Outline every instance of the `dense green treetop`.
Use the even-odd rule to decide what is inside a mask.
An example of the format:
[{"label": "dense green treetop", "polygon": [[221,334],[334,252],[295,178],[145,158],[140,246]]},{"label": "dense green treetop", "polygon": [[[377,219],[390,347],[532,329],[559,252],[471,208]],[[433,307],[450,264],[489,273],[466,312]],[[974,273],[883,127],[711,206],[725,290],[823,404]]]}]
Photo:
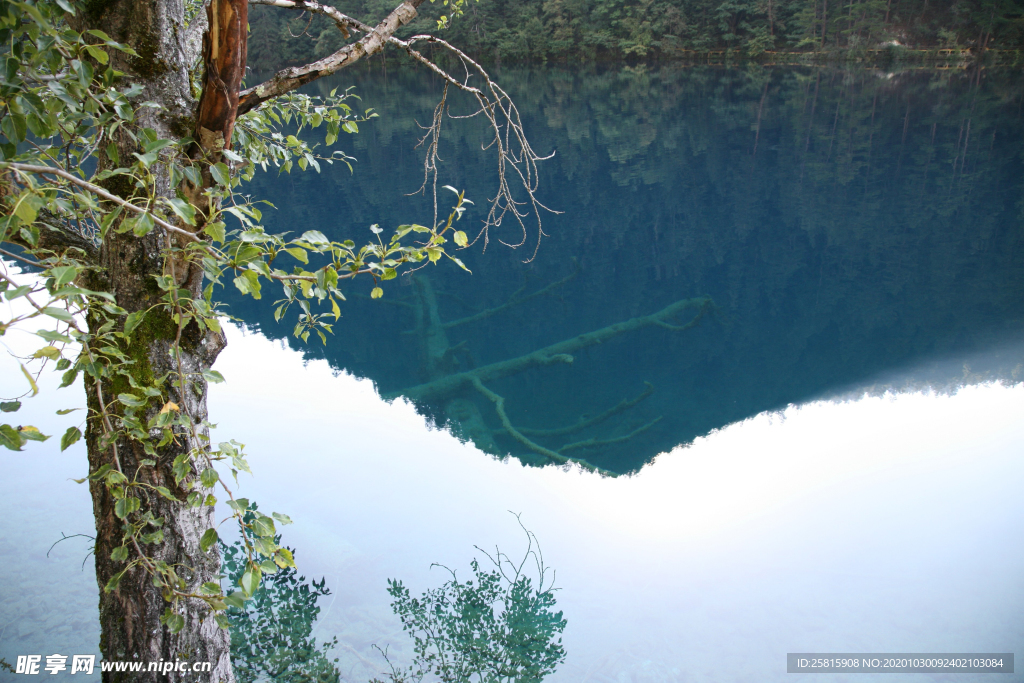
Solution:
[{"label": "dense green treetop", "polygon": [[[447,38],[477,58],[502,61],[574,61],[599,59],[680,58],[691,50],[735,49],[742,55],[756,56],[771,50],[862,50],[896,44],[914,48],[1019,49],[1024,41],[1024,4],[1014,0],[522,0],[475,0],[447,31]],[[249,42],[250,65],[258,69],[272,69],[326,55],[338,49],[345,42],[327,18],[298,13],[290,14],[254,6],[250,15],[253,36]],[[391,9],[384,0],[327,1],[350,15],[382,18]],[[432,30],[444,7],[439,3],[422,11],[419,18],[403,30],[406,35]]]}]

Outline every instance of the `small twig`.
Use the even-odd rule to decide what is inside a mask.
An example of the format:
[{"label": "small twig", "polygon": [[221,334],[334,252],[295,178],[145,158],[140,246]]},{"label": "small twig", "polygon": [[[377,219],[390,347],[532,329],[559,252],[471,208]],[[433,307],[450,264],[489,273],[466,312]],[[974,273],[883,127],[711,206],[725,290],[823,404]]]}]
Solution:
[{"label": "small twig", "polygon": [[20,256],[0,248],[0,254],[8,257],[25,263],[29,265],[41,269],[42,265],[36,262],[31,261]]},{"label": "small twig", "polygon": [[568,444],[558,449],[559,454],[571,450],[608,445],[616,443],[620,443],[631,439],[641,433],[646,431],[662,420],[664,416],[660,416],[636,429],[626,435],[604,439],[599,439],[593,438]]},{"label": "small twig", "polygon": [[518,295],[525,287],[518,290],[503,304],[454,321],[444,323],[443,328],[448,329],[461,325],[481,320],[545,294],[567,283],[578,275],[581,269],[578,263],[571,274],[528,295],[520,297]]},{"label": "small twig", "polygon": [[539,429],[521,428],[522,433],[532,436],[546,437],[551,436],[561,436],[573,433],[599,423],[616,414],[626,410],[639,403],[651,395],[654,391],[654,386],[649,382],[645,381],[646,389],[634,399],[622,399],[619,404],[591,418],[581,417],[577,423],[566,427],[551,429]]},{"label": "small twig", "polygon": [[70,537],[64,532],[60,530],[60,538],[53,542],[53,545],[46,552],[46,556],[50,557],[50,550],[54,549],[58,543],[79,537],[95,542],[96,537],[87,535],[87,533],[73,533]]}]

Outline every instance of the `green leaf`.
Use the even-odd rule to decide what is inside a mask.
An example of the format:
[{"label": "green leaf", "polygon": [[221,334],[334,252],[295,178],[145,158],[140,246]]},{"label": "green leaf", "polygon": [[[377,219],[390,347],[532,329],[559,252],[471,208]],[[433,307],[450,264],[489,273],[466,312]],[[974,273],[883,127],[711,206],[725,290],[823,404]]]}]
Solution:
[{"label": "green leaf", "polygon": [[120,100],[114,104],[115,111],[122,120],[130,122],[134,119],[134,112],[131,106],[126,102]]},{"label": "green leaf", "polygon": [[112,561],[117,562],[122,562],[127,560],[129,554],[127,546],[119,546],[113,550],[110,557]]},{"label": "green leaf", "polygon": [[88,53],[91,56],[98,62],[103,65],[106,65],[109,61],[109,56],[103,49],[90,45],[85,45],[84,48]]},{"label": "green leaf", "polygon": [[30,385],[32,392],[32,396],[39,394],[39,389],[37,384],[35,380],[23,364],[20,364],[21,369],[23,374],[28,381]]},{"label": "green leaf", "polygon": [[271,516],[283,525],[293,524],[293,522],[289,516],[282,513],[273,512]]},{"label": "green leaf", "polygon": [[82,408],[71,408],[67,409],[63,409],[56,411],[56,414],[61,416],[66,415],[81,409]]},{"label": "green leaf", "polygon": [[53,360],[60,358],[60,350],[51,345],[39,349],[33,353],[32,358],[42,358],[44,357]]},{"label": "green leaf", "polygon": [[200,589],[201,592],[208,595],[218,595],[221,593],[221,589],[220,584],[216,582],[211,581],[203,584]]},{"label": "green leaf", "polygon": [[130,514],[140,508],[141,503],[139,499],[131,496],[126,496],[126,497],[119,499],[115,502],[115,515],[124,520]]},{"label": "green leaf", "polygon": [[47,440],[50,437],[41,433],[36,427],[27,425],[20,427],[19,432],[24,439],[29,440],[42,442]]},{"label": "green leaf", "polygon": [[9,115],[5,117],[0,125],[0,131],[7,137],[10,142],[19,144],[25,140],[27,131],[27,119],[25,115],[9,111]]},{"label": "green leaf", "polygon": [[209,382],[214,383],[221,383],[225,381],[225,379],[221,373],[217,371],[208,369],[202,372],[203,377]]},{"label": "green leaf", "polygon": [[55,280],[54,287],[58,288],[74,280],[78,273],[78,269],[74,266],[60,266],[51,269],[50,274]]},{"label": "green leaf", "polygon": [[114,575],[107,583],[104,588],[104,592],[108,593],[116,590],[120,582],[124,575],[127,570],[125,570]]},{"label": "green leaf", "polygon": [[118,400],[124,405],[132,407],[137,407],[146,406],[147,400],[138,397],[132,394],[124,393],[118,395]]},{"label": "green leaf", "polygon": [[161,486],[155,486],[154,489],[163,497],[168,500],[177,501],[177,499],[171,492],[167,487]]},{"label": "green leaf", "polygon": [[164,614],[160,618],[161,623],[165,625],[172,634],[176,634],[182,630],[185,624],[184,616],[172,612],[171,608],[167,608]]},{"label": "green leaf", "polygon": [[244,605],[246,598],[245,594],[236,590],[224,598],[224,602],[229,606],[238,609],[244,609]]},{"label": "green leaf", "polygon": [[158,153],[154,152],[142,154],[134,153],[133,154],[140,162],[147,169],[154,163],[158,160]]},{"label": "green leaf", "polygon": [[218,221],[213,223],[207,224],[204,228],[204,232],[215,241],[224,243],[226,236],[226,226],[224,222]]},{"label": "green leaf", "polygon": [[211,175],[218,184],[225,187],[230,187],[230,171],[226,164],[219,162],[210,167]]},{"label": "green leaf", "polygon": [[246,596],[251,596],[258,585],[256,578],[253,571],[250,570],[243,573],[239,580],[239,585]]},{"label": "green leaf", "polygon": [[144,213],[137,217],[133,225],[132,230],[135,235],[141,237],[151,232],[155,224],[152,215],[148,213]]},{"label": "green leaf", "polygon": [[211,488],[216,484],[219,479],[219,473],[213,468],[207,468],[200,474],[200,480],[204,488]]},{"label": "green leaf", "polygon": [[276,529],[272,518],[264,516],[259,516],[253,521],[252,526],[253,533],[262,537],[273,538],[276,534]]},{"label": "green leaf", "polygon": [[9,301],[13,300],[30,293],[32,289],[31,285],[24,285],[8,290],[5,294],[5,298]]},{"label": "green leaf", "polygon": [[171,140],[167,139],[158,139],[148,142],[143,146],[146,153],[157,152],[175,143]]},{"label": "green leaf", "polygon": [[204,553],[214,546],[219,538],[216,529],[210,528],[205,531],[200,540],[200,548]]},{"label": "green leaf", "polygon": [[143,534],[141,537],[141,541],[146,544],[158,544],[164,542],[164,534],[162,529],[158,529],[157,531],[147,534]]},{"label": "green leaf", "polygon": [[303,233],[300,240],[313,244],[329,244],[330,242],[322,232],[315,230],[311,230]]},{"label": "green leaf", "polygon": [[124,328],[124,335],[130,335],[135,330],[145,317],[148,311],[145,309],[133,312],[128,315],[125,321]]},{"label": "green leaf", "polygon": [[280,548],[275,555],[274,560],[280,567],[296,567],[292,552],[287,548]]},{"label": "green leaf", "polygon": [[49,306],[43,308],[42,312],[50,317],[54,318],[63,322],[71,322],[73,319],[73,315],[64,309]]},{"label": "green leaf", "polygon": [[246,270],[233,280],[236,287],[242,294],[248,294],[252,295],[254,299],[261,299],[261,285],[259,281],[258,274],[254,271],[250,270]]},{"label": "green leaf", "polygon": [[468,239],[464,231],[459,230],[454,233],[454,240],[456,244],[460,247],[466,247],[468,243]]},{"label": "green leaf", "polygon": [[[36,335],[47,341],[62,343],[69,343],[73,340],[66,335],[64,335],[52,330],[41,330],[43,329],[37,331]],[[71,362],[66,359],[61,359],[58,364],[57,370],[61,371],[66,370],[69,366]]]},{"label": "green leaf", "polygon": [[21,405],[22,405],[20,401],[9,401],[7,402],[0,402],[0,411],[5,412],[15,412],[20,409]]},{"label": "green leaf", "polygon": [[9,449],[15,451],[20,451],[25,442],[24,437],[13,426],[3,423],[0,427],[0,444]]},{"label": "green leaf", "polygon": [[183,221],[189,225],[195,225],[195,208],[189,203],[179,198],[174,197],[168,200],[172,209]]},{"label": "green leaf", "polygon": [[371,292],[371,298],[376,299],[383,297],[383,289],[380,287],[374,287]]},{"label": "green leaf", "polygon": [[82,438],[82,431],[77,427],[70,427],[61,438],[61,450],[62,452]]}]

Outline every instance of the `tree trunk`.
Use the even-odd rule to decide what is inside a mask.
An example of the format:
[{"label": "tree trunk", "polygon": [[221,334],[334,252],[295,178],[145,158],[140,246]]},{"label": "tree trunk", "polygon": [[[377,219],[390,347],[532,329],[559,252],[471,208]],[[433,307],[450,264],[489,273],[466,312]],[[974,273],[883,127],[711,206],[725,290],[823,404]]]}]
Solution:
[{"label": "tree trunk", "polygon": [[824,48],[827,28],[827,18],[828,0],[823,0],[823,13],[822,26],[821,47]]},{"label": "tree trunk", "polygon": [[[103,681],[161,682],[166,681],[233,681],[227,632],[218,627],[205,603],[195,599],[180,600],[176,611],[185,618],[185,626],[175,635],[159,621],[169,604],[149,572],[138,566],[127,572],[115,590],[103,591],[109,580],[127,566],[111,559],[111,552],[123,544],[123,521],[114,514],[115,499],[104,482],[90,482],[96,525],[95,558],[100,597],[101,651],[106,661],[143,662],[142,672],[104,672]],[[194,133],[197,104],[191,94],[186,58],[183,0],[92,0],[74,21],[78,29],[99,29],[136,50],[138,57],[128,57],[111,50],[112,67],[125,73],[124,81],[144,86],[136,102],[151,101],[161,104],[164,110],[142,108],[134,126],[154,129],[160,138],[177,139]],[[140,477],[150,485],[167,487],[178,501],[151,494],[143,506],[163,521],[164,542],[142,546],[152,561],[172,565],[186,584],[186,592],[197,592],[203,582],[216,581],[221,567],[217,546],[202,554],[199,543],[203,531],[214,526],[213,507],[190,507],[184,502],[188,491],[176,484],[171,465],[177,456],[199,446],[196,434],[181,433],[173,443],[158,450],[156,467],[142,467]],[[154,277],[172,274],[179,284],[197,297],[202,285],[202,271],[178,262],[176,272],[166,272],[161,250],[168,245],[162,230],[154,230],[144,237],[110,232],[99,250],[103,285],[129,313],[151,307],[161,296]],[[182,329],[179,359],[171,351],[179,330],[167,313],[157,307],[132,335],[125,352],[135,361],[129,366],[132,376],[144,384],[173,370],[196,374],[210,368],[225,342],[222,335],[202,332],[193,324]],[[101,422],[93,419],[86,433],[91,473],[109,463],[131,478],[147,456],[138,442],[121,439],[112,447],[103,446]],[[182,389],[166,381],[165,396],[200,425],[207,417],[206,384],[199,373]],[[89,409],[97,416],[104,401],[108,410],[117,410],[116,396],[131,389],[123,378],[116,376],[101,383],[86,381]],[[174,196],[169,177],[156,164],[158,194]],[[188,663],[190,671],[147,671],[149,663]],[[122,160],[138,150],[126,135],[116,142]],[[132,188],[108,183],[107,190],[128,197]],[[190,665],[210,663],[210,672],[193,673]],[[145,419],[161,409],[162,401],[154,398]],[[187,481],[198,478],[196,466]],[[138,557],[132,547],[129,557]]]}]

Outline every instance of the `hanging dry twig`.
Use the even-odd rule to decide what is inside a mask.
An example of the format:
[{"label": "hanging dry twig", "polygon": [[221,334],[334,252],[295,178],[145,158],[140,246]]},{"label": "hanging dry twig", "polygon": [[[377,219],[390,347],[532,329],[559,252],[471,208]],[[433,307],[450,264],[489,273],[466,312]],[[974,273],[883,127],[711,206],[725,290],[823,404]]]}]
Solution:
[{"label": "hanging dry twig", "polygon": [[[268,81],[242,92],[239,101],[239,115],[265,101],[315,79],[335,72],[379,51],[386,43],[398,47],[441,78],[446,86],[429,126],[424,126],[425,133],[421,143],[428,141],[424,166],[424,181],[419,191],[425,192],[429,184],[433,195],[435,224],[437,220],[437,180],[438,144],[444,116],[454,119],[485,118],[494,137],[481,147],[496,149],[498,184],[482,227],[467,247],[482,239],[485,251],[490,239],[490,228],[499,228],[509,216],[519,227],[517,239],[497,240],[514,249],[528,243],[531,230],[535,231],[536,241],[528,262],[532,261],[544,236],[542,212],[559,213],[540,202],[536,195],[538,188],[538,162],[552,158],[554,152],[543,157],[534,150],[525,134],[518,109],[509,94],[496,83],[479,63],[448,42],[423,33],[404,40],[394,37],[393,32],[412,19],[421,0],[407,0],[375,28],[348,16],[330,6],[304,0],[248,0],[253,4],[301,10],[329,17],[344,34],[354,31],[366,34],[363,38],[310,65],[282,70]],[[422,43],[440,47],[458,59],[465,71],[463,78],[456,78],[418,51],[415,46]],[[473,96],[477,109],[466,115],[453,115],[447,105],[448,85]],[[525,196],[517,200],[510,178],[517,179]],[[536,228],[528,228],[525,220],[532,216]],[[479,86],[469,84],[474,77],[480,80]]]}]

